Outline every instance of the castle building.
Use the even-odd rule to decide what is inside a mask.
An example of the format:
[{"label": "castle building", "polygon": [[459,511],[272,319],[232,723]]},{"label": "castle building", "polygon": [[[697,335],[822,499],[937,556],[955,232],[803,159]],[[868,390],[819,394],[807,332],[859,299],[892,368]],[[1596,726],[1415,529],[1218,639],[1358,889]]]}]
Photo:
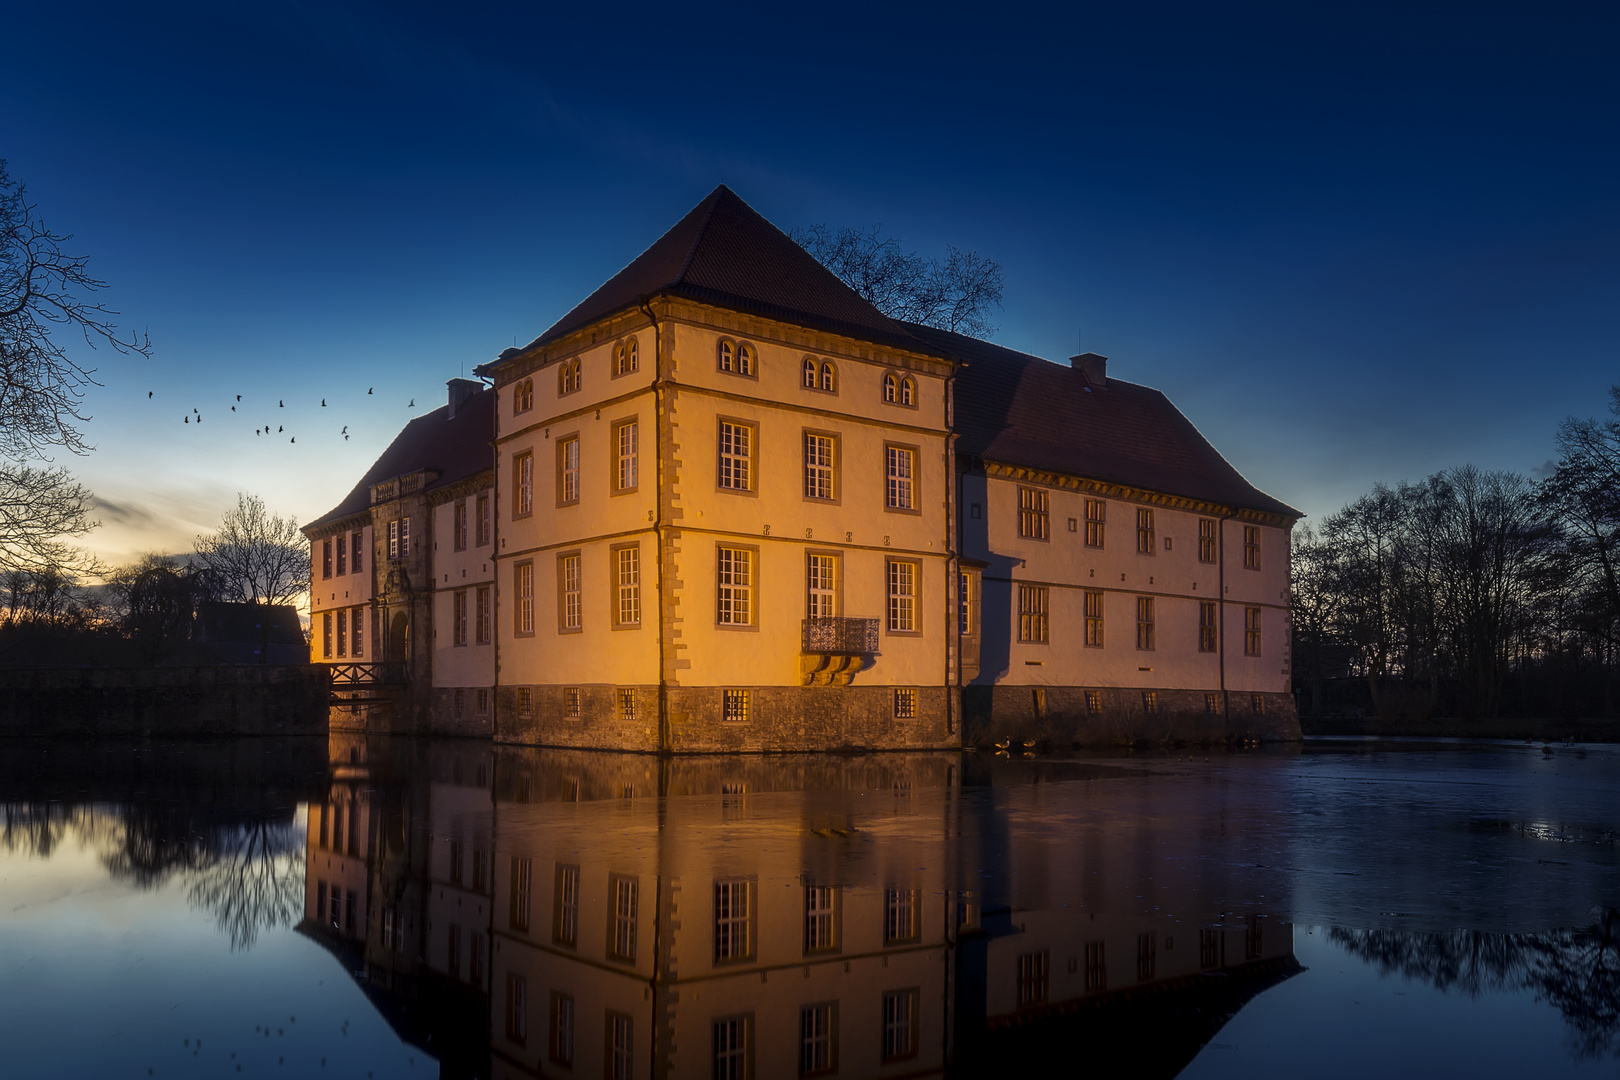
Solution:
[{"label": "castle building", "polygon": [[[343,630],[326,626],[338,593],[323,578],[328,538],[371,530],[369,615],[383,635],[383,658],[408,664],[407,689],[388,719],[354,708],[367,726],[491,735],[504,742],[662,752],[933,748],[1002,740],[1122,741],[1298,735],[1288,684],[1288,534],[1299,513],[1250,486],[1159,392],[1106,376],[1106,358],[1088,353],[1063,366],[967,337],[887,318],[724,186],[534,341],[478,369],[490,390],[451,390],[451,406],[411,424],[343,504],[308,527],[315,561],[315,660],[339,660]],[[429,544],[396,552],[392,529],[431,518]],[[490,530],[463,544],[460,507]]]}]

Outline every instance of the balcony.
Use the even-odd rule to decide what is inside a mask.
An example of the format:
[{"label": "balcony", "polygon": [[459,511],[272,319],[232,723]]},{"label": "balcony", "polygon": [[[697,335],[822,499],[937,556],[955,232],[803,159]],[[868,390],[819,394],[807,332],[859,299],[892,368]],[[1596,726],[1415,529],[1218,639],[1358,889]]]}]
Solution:
[{"label": "balcony", "polygon": [[877,619],[821,617],[803,619],[801,671],[803,685],[849,685],[856,674],[866,665],[867,659],[878,652],[879,632]]}]

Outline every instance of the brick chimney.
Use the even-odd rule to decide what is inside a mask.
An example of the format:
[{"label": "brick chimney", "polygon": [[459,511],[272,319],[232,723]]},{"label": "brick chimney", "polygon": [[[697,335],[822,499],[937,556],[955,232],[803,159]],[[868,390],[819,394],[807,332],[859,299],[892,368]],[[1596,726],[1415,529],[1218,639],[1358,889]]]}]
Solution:
[{"label": "brick chimney", "polygon": [[454,419],[460,405],[482,389],[482,384],[478,381],[459,378],[448,380],[448,419]]},{"label": "brick chimney", "polygon": [[1106,386],[1107,364],[1107,357],[1093,352],[1085,352],[1070,358],[1072,368],[1080,373],[1090,386],[1102,387]]}]

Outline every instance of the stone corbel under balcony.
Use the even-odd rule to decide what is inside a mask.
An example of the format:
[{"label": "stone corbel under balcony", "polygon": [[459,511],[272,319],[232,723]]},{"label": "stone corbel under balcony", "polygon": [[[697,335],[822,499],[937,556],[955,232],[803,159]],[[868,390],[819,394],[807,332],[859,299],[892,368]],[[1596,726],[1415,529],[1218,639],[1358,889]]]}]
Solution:
[{"label": "stone corbel under balcony", "polygon": [[857,673],[863,669],[878,651],[878,619],[822,618],[804,619],[801,660],[802,685],[850,685]]}]

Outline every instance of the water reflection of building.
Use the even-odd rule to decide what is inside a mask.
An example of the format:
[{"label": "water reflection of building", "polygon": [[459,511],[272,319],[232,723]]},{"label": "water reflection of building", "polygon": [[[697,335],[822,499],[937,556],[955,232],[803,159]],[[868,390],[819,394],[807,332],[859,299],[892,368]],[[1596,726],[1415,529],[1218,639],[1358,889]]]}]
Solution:
[{"label": "water reflection of building", "polygon": [[[1291,929],[1264,909],[1221,911],[1224,877],[1189,876],[1145,905],[1146,852],[1163,849],[1162,837],[1128,817],[1096,833],[1048,820],[1039,790],[964,787],[961,757],[931,753],[866,757],[666,759],[576,751],[499,750],[463,743],[391,746],[386,760],[336,747],[330,805],[310,810],[310,931],[345,955],[402,1034],[447,1063],[447,1075],[711,1077],[940,1075],[991,1059],[1037,1068],[1085,1028],[1094,1060],[1138,1016],[1166,1028],[1130,1050],[1149,1074],[1172,1075],[1249,996],[1294,970]],[[337,927],[332,925],[333,887],[344,889]],[[354,930],[347,926],[349,896],[357,903]]]}]

